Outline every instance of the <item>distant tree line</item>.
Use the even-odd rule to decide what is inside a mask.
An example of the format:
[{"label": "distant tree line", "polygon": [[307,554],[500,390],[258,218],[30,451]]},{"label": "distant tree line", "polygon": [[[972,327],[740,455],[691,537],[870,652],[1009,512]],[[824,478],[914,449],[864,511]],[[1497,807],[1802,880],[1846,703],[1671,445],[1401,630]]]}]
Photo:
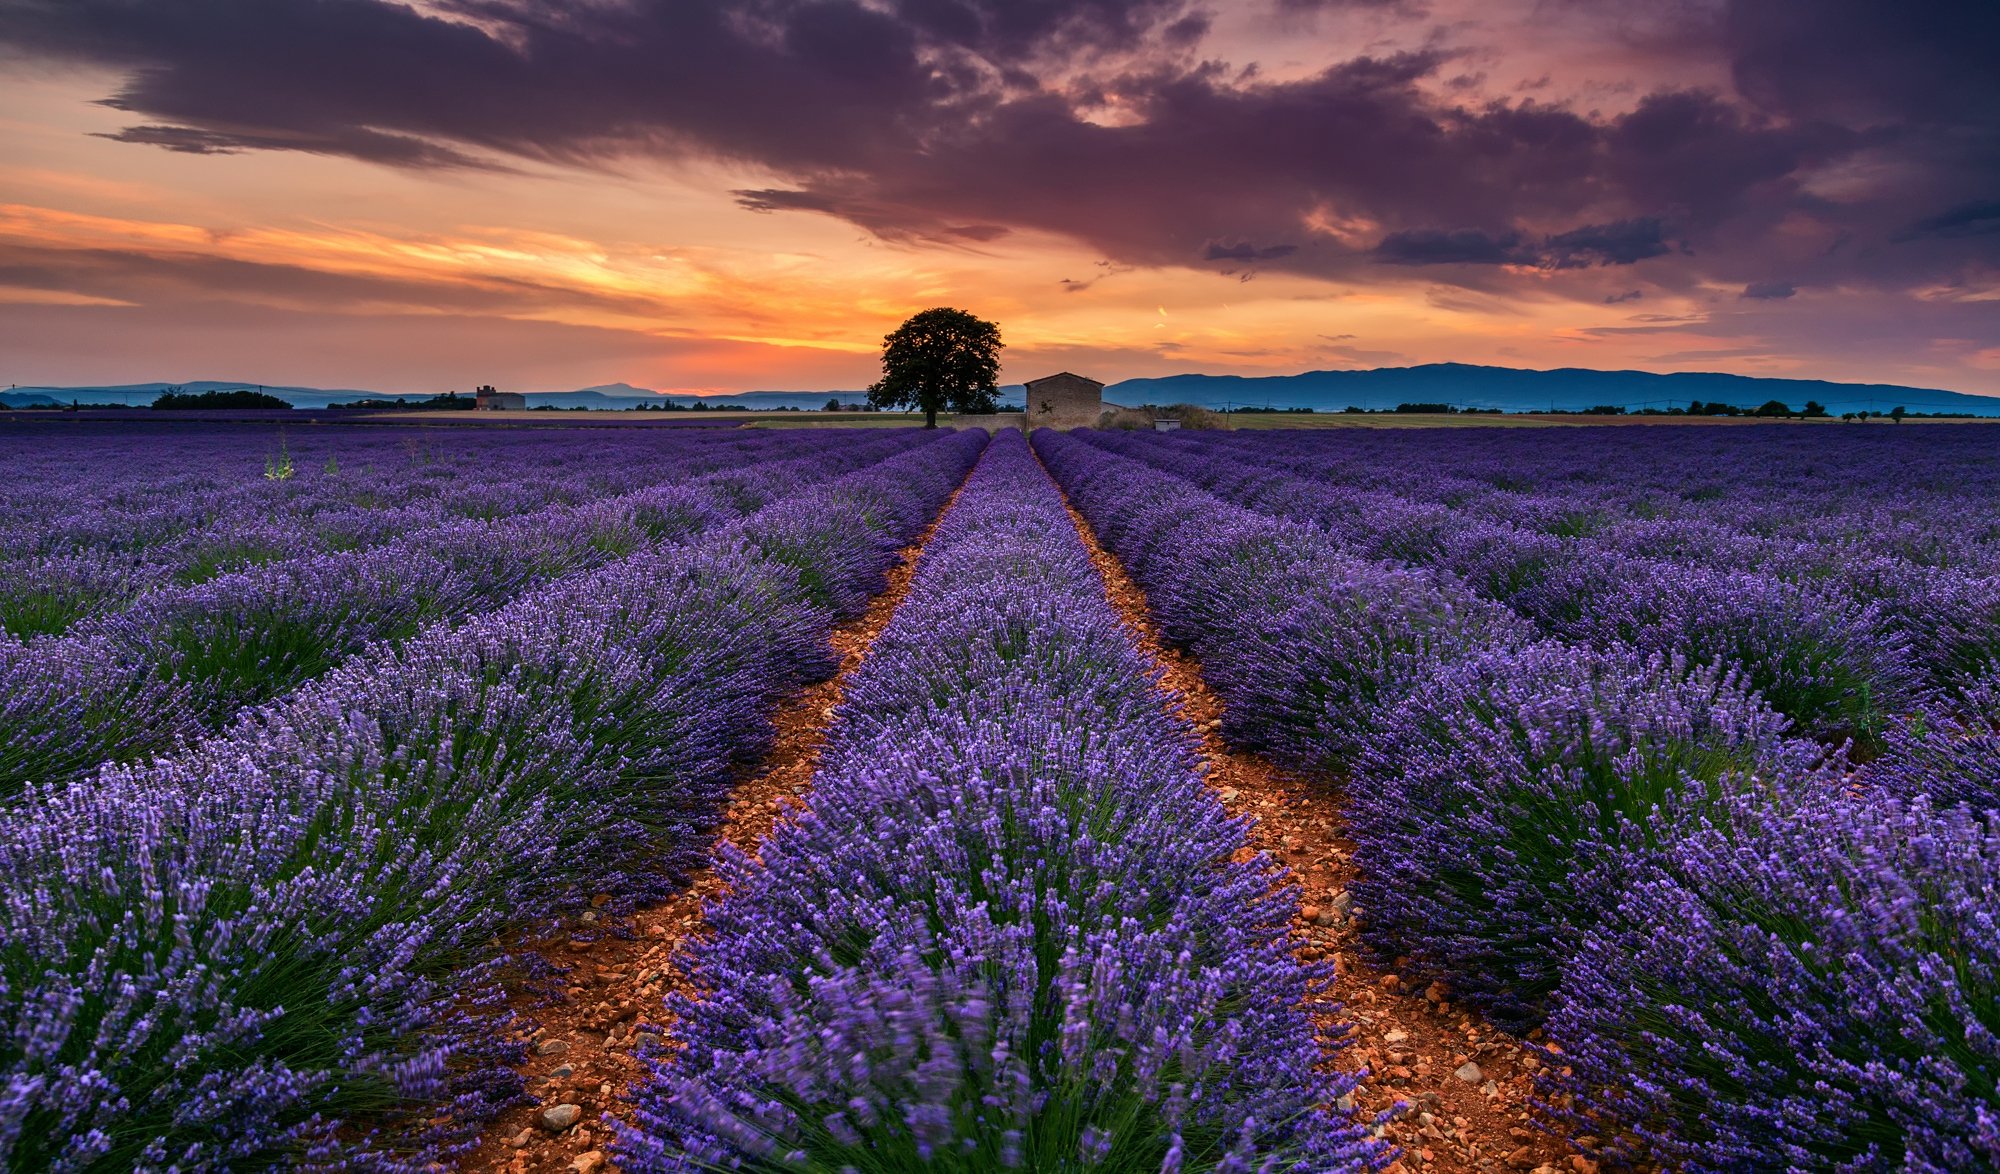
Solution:
[{"label": "distant tree line", "polygon": [[245,389],[226,391],[212,391],[201,393],[164,392],[151,403],[153,410],[287,410],[293,407],[288,401],[267,393]]},{"label": "distant tree line", "polygon": [[472,397],[459,397],[454,390],[441,395],[435,395],[413,402],[406,397],[386,398],[367,398],[348,402],[332,403],[328,405],[330,410],[474,410],[477,401]]}]

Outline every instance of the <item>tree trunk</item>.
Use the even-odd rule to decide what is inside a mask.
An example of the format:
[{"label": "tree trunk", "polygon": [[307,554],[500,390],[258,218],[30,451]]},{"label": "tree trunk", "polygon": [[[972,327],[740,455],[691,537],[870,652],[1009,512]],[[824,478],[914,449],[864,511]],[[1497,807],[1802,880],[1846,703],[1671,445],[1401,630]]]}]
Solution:
[{"label": "tree trunk", "polygon": [[936,420],[937,412],[936,408],[927,406],[925,410],[925,416],[926,420],[925,425],[925,429],[935,429],[937,426]]}]

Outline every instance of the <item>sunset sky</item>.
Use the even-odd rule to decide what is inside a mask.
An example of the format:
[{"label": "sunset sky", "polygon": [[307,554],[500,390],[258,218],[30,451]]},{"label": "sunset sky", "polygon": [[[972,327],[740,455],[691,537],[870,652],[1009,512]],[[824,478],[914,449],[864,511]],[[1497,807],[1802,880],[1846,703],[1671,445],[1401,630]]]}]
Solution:
[{"label": "sunset sky", "polygon": [[954,304],[1002,323],[1006,381],[1068,368],[1106,380],[1189,371],[1260,374],[1433,362],[1725,371],[2000,391],[2000,4],[1872,0],[1209,0],[740,0],[0,0],[0,386],[202,379],[416,391],[475,385],[544,391],[617,381],[670,390],[857,388],[874,377],[881,334],[921,307]]}]

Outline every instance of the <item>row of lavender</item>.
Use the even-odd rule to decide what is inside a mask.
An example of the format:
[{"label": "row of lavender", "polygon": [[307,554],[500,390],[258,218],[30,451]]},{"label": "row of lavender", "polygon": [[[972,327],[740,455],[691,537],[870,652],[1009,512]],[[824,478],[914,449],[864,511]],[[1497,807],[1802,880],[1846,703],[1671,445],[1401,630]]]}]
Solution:
[{"label": "row of lavender", "polygon": [[[1282,471],[1288,463],[1269,455],[1230,457],[1241,445],[1097,435],[1090,442],[1140,459],[1244,506],[1321,525],[1357,554],[1423,565],[1454,575],[1484,598],[1497,600],[1553,638],[1599,647],[1629,647],[1732,667],[1803,731],[1830,743],[1851,737],[1873,783],[1903,794],[1927,794],[1936,802],[2000,806],[2000,733],[1991,722],[2000,700],[2000,575],[1904,562],[1888,572],[1856,555],[1848,579],[1820,579],[1787,571],[1782,559],[1767,567],[1716,568],[1680,549],[1641,559],[1568,538],[1463,516],[1445,507],[1321,482]],[[1982,430],[1954,429],[1937,435],[1966,436]]]},{"label": "row of lavender", "polygon": [[[0,442],[0,456],[14,483],[0,503],[0,631],[20,637],[59,632],[79,619],[116,610],[146,592],[201,582],[231,571],[293,557],[363,549],[427,528],[457,522],[501,519],[628,492],[672,478],[720,469],[783,445],[768,434],[716,439],[617,436],[608,441],[533,433],[504,439],[469,435],[464,446],[437,447],[430,437],[402,436],[408,450],[369,430],[324,430],[325,460],[278,479],[265,447],[274,443],[265,430],[215,427],[146,432],[130,442],[93,433],[30,446]],[[225,474],[210,468],[226,457]]]},{"label": "row of lavender", "polygon": [[[151,592],[121,611],[79,622],[63,635],[23,641],[0,640],[0,796],[33,781],[56,782],[108,760],[162,750],[175,740],[219,724],[240,707],[266,701],[326,671],[372,643],[403,640],[430,623],[453,621],[491,609],[532,587],[662,542],[683,540],[796,489],[912,445],[911,437],[892,435],[718,445],[722,451],[693,461],[695,468],[752,461],[746,466],[576,506],[556,505],[514,519],[437,525],[366,550],[299,557],[223,575],[200,584]],[[655,474],[664,478],[690,462],[665,461]]]},{"label": "row of lavender", "polygon": [[1080,509],[1142,584],[1165,632],[1200,655],[1206,677],[1228,703],[1224,734],[1296,768],[1343,778],[1362,880],[1354,889],[1365,942],[1520,1028],[1543,1027],[1552,1041],[1546,1097],[1597,1154],[1661,1160],[1686,1169],[1990,1169],[2000,1156],[2000,814],[1852,787],[1840,755],[1795,738],[1742,672],[1657,651],[1559,642],[1451,576],[1360,557],[1327,529],[1236,507],[1169,473],[1072,437],[1040,432],[1034,443]]},{"label": "row of lavender", "polygon": [[1287,934],[1296,890],[1273,888],[1273,863],[1244,853],[1244,834],[1203,783],[1190,730],[1163,708],[1153,671],[1118,618],[1056,491],[1018,434],[1002,432],[931,539],[907,597],[851,682],[829,735],[806,812],[726,864],[727,896],[709,912],[716,934],[693,948],[695,997],[674,998],[675,1037],[621,1145],[626,1170],[761,1169],[1360,1170],[1380,1167],[1388,1155],[1333,1105],[1353,1084],[1321,1065],[1326,1037],[1304,1004],[1329,971],[1292,958]]},{"label": "row of lavender", "polygon": [[1956,719],[1977,708],[2000,664],[2000,576],[1797,540],[1787,545],[1798,557],[1736,563],[1703,559],[1698,537],[1678,545],[1661,534],[1643,555],[1581,535],[1564,535],[1471,514],[1438,502],[1424,502],[1295,474],[1277,458],[1240,456],[1235,442],[1171,442],[1112,437],[1093,442],[1147,461],[1252,508],[1325,526],[1356,552],[1451,572],[1481,596],[1498,601],[1552,637],[1600,647],[1621,645],[1739,666],[1765,698],[1807,733],[1831,742],[1853,738],[1862,758],[1872,757],[1898,735],[1898,719],[1922,709]]},{"label": "row of lavender", "polygon": [[[483,1117],[522,1095],[494,978],[518,932],[563,928],[555,913],[601,891],[632,901],[662,896],[701,858],[735,766],[765,745],[774,696],[831,670],[828,629],[878,590],[896,551],[928,523],[984,445],[983,435],[946,435],[827,484],[789,495],[695,543],[646,550],[589,573],[571,574],[460,627],[436,624],[397,647],[381,646],[171,756],[60,785],[31,787],[0,819],[0,1167],[22,1170],[242,1168],[281,1158],[312,1167],[422,1170],[449,1156]],[[418,1113],[428,1130],[378,1132],[368,1123],[396,1110]]]},{"label": "row of lavender", "polygon": [[[24,478],[0,503],[0,552],[10,557],[26,548],[85,545],[123,548],[148,546],[252,504],[274,513],[323,509],[342,502],[383,508],[465,489],[467,509],[478,510],[482,496],[503,489],[505,481],[486,477],[495,464],[511,468],[525,482],[552,472],[566,476],[587,466],[599,469],[598,492],[616,492],[622,475],[644,467],[651,452],[684,439],[671,436],[569,435],[488,429],[451,436],[420,428],[273,427],[212,423],[152,423],[65,429],[0,420],[0,459]],[[48,523],[41,533],[16,531],[16,523],[38,519]]]},{"label": "row of lavender", "polygon": [[1852,430],[1800,429],[1768,424],[1751,428],[1507,431],[1460,429],[1442,436],[1431,432],[1206,436],[1248,458],[1284,463],[1329,480],[1449,505],[1467,515],[1637,545],[1664,534],[1697,539],[1721,557],[1804,555],[1815,549],[1851,556],[1888,555],[1931,566],[2000,567],[2000,467],[1991,459],[1997,430],[1990,426]]},{"label": "row of lavender", "polygon": [[1404,437],[1395,449],[1382,442],[1285,439],[1263,446],[1238,437],[1215,440],[1244,459],[1368,492],[1388,491],[1417,505],[1449,509],[1458,521],[1500,522],[1541,534],[1578,539],[1638,557],[1769,572],[1785,578],[1831,583],[1863,600],[1911,598],[1942,579],[1921,572],[1948,571],[1985,579],[2000,571],[2000,463],[1992,459],[2000,429],[1982,425],[1939,429],[1802,432],[1782,427],[1623,432],[1607,437],[1602,430],[1499,437],[1464,429],[1427,443]]}]

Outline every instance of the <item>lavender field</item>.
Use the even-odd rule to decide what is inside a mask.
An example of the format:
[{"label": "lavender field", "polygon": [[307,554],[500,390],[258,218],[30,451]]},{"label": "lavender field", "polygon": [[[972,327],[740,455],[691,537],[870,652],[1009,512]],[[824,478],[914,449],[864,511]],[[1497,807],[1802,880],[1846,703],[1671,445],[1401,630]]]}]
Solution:
[{"label": "lavender field", "polygon": [[2000,1169],[2000,429],[1988,426],[1233,432],[426,428],[112,424],[0,430],[0,1159],[7,1170],[954,1171],[1968,1171]]}]

